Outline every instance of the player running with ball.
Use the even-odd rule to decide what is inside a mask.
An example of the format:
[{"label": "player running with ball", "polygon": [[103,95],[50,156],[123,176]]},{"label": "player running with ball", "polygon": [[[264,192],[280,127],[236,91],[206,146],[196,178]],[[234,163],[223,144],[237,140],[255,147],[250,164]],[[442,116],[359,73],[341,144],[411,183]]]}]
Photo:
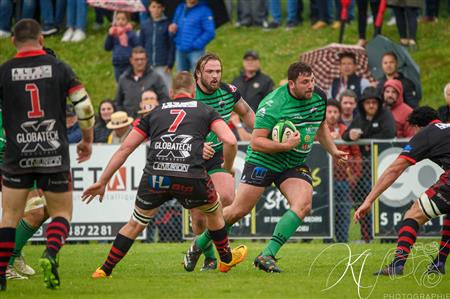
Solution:
[{"label": "player running with ball", "polygon": [[[252,135],[251,143],[248,148],[245,166],[235,200],[230,206],[224,208],[224,220],[229,227],[249,213],[256,204],[267,187],[274,183],[287,199],[291,208],[284,214],[276,226],[271,240],[263,251],[254,261],[255,266],[267,272],[282,272],[275,262],[275,257],[281,247],[292,235],[300,225],[305,216],[310,212],[313,192],[309,167],[303,164],[312,147],[314,138],[316,134],[320,143],[333,157],[342,161],[346,160],[346,153],[338,150],[331,138],[325,119],[326,105],[326,96],[323,91],[314,86],[314,75],[310,66],[301,62],[296,62],[289,67],[288,74],[288,84],[280,87],[265,97],[259,106]],[[274,127],[281,121],[290,120],[298,130],[284,143],[273,141],[270,136]],[[196,239],[196,246],[201,249],[207,248],[211,241],[210,234],[206,231]]]}]

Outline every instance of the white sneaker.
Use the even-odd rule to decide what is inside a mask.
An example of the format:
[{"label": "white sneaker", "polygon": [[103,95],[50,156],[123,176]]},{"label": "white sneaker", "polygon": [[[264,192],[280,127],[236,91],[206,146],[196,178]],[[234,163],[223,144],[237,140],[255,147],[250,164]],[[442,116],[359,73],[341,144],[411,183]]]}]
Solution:
[{"label": "white sneaker", "polygon": [[0,39],[2,39],[7,38],[11,36],[11,33],[7,31],[0,30]]},{"label": "white sneaker", "polygon": [[65,32],[61,40],[61,42],[69,42],[71,40],[74,33],[74,30],[72,28],[68,28]]},{"label": "white sneaker", "polygon": [[6,279],[11,280],[25,280],[29,278],[21,275],[15,271],[12,267],[8,265],[5,273]]},{"label": "white sneaker", "polygon": [[35,270],[28,265],[27,265],[23,256],[22,254],[20,257],[15,258],[13,266],[15,270],[16,270],[20,273],[26,275],[31,276],[35,274]]},{"label": "white sneaker", "polygon": [[79,29],[76,29],[71,39],[71,42],[79,42],[85,39],[86,37],[86,35],[84,31]]},{"label": "white sneaker", "polygon": [[390,26],[394,26],[396,25],[396,21],[395,17],[392,17],[388,20],[387,25]]}]

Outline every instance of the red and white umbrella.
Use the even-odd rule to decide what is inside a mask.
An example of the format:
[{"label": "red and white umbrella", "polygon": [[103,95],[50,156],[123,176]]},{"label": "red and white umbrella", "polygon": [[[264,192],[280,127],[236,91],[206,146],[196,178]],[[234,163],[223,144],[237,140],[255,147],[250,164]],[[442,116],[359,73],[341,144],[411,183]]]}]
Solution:
[{"label": "red and white umbrella", "polygon": [[114,11],[137,12],[144,12],[147,10],[146,9],[140,0],[87,0],[87,3],[91,6],[105,9]]},{"label": "red and white umbrella", "polygon": [[340,73],[339,68],[340,65],[339,60],[339,53],[350,52],[355,54],[357,67],[356,72],[357,75],[365,77],[370,81],[374,81],[368,69],[368,58],[366,50],[360,46],[346,45],[335,43],[333,43],[321,48],[309,51],[301,55],[300,61],[307,63],[312,67],[315,76],[316,82],[322,89],[327,90],[331,87],[333,79],[339,77]]}]

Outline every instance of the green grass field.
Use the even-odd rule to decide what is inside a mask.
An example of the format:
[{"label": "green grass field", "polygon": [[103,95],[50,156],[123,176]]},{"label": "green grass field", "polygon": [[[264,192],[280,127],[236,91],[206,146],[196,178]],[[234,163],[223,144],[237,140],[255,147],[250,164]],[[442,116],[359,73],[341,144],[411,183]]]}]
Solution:
[{"label": "green grass field", "polygon": [[[63,248],[60,261],[60,274],[62,278],[62,287],[56,291],[46,289],[43,285],[41,272],[28,280],[18,281],[8,281],[8,291],[0,294],[0,299],[81,298],[96,298],[100,299],[117,298],[288,298],[358,298],[358,288],[353,280],[351,268],[345,270],[349,256],[348,250],[342,245],[328,249],[314,265],[310,277],[308,272],[314,260],[328,245],[296,243],[286,244],[279,254],[281,258],[278,263],[284,272],[280,274],[270,274],[254,269],[251,262],[265,244],[257,242],[246,242],[249,252],[247,260],[228,273],[212,272],[185,272],[181,264],[183,252],[190,244],[135,244],[127,256],[116,268],[112,278],[101,280],[91,280],[90,275],[103,261],[110,248],[110,244],[67,245]],[[386,254],[392,251],[394,244],[372,244],[368,245],[356,244],[351,245],[351,263],[357,280],[362,269],[360,298],[450,298],[450,275],[421,277],[431,255],[436,251],[430,249],[431,242],[418,244],[413,260],[408,261],[405,276],[392,279],[388,277],[375,278],[371,273],[380,267]],[[32,266],[37,268],[37,261],[44,246],[29,246],[24,249],[27,259]],[[341,275],[345,276],[334,287],[327,291],[322,291],[327,287],[336,283]],[[365,250],[368,255],[358,258]],[[423,295],[436,297],[410,297]],[[233,242],[233,248],[238,242]]]}]

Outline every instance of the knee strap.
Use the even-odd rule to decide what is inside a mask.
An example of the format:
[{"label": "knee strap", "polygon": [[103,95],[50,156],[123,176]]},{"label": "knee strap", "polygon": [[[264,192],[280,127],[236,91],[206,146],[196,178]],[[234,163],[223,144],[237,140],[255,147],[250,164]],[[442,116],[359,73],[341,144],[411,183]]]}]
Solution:
[{"label": "knee strap", "polygon": [[148,216],[144,215],[141,213],[135,208],[133,212],[133,219],[141,225],[143,226],[147,226],[153,217],[152,216]]}]

